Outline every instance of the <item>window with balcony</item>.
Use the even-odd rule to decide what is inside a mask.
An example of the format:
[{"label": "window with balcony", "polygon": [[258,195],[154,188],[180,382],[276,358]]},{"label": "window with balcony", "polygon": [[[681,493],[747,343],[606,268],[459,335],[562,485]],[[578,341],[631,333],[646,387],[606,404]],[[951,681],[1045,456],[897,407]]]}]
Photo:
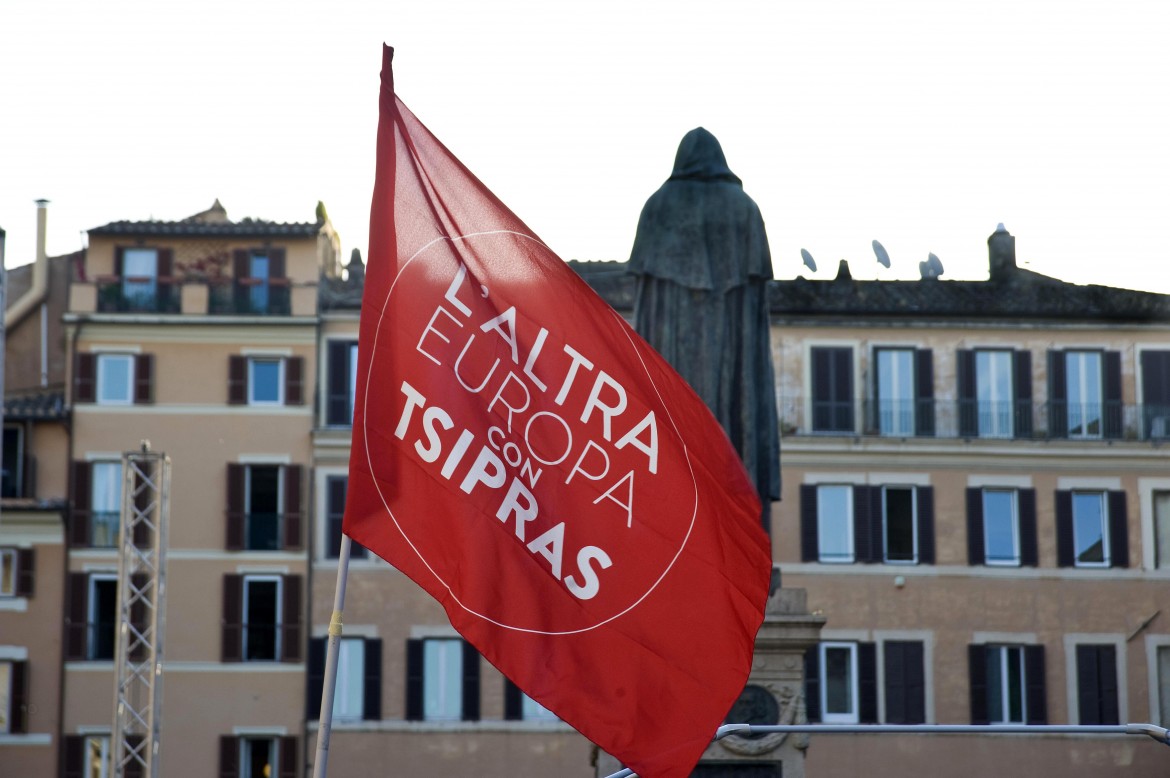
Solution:
[{"label": "window with balcony", "polygon": [[304,357],[258,356],[231,355],[229,359],[228,376],[228,403],[234,405],[268,406],[301,405],[304,401]]},{"label": "window with balcony", "polygon": [[1125,491],[1077,490],[1057,490],[1056,497],[1057,556],[1059,566],[1076,567],[1128,567],[1128,534]]},{"label": "window with balcony", "polygon": [[1120,352],[1088,350],[1049,351],[1049,436],[1085,439],[1120,438],[1122,433],[1121,378]]},{"label": "window with balcony", "polygon": [[882,562],[895,564],[934,563],[934,534],[933,491],[932,487],[895,485],[877,486],[822,484],[801,486],[801,537],[802,561],[827,563]]},{"label": "window with balcony", "polygon": [[250,249],[238,249],[233,252],[233,281],[230,301],[212,298],[212,313],[231,313],[247,315],[288,315],[290,311],[289,281],[285,272],[285,249],[269,247]]},{"label": "window with balcony", "polygon": [[1162,350],[1143,350],[1140,354],[1142,417],[1144,439],[1161,439],[1170,438],[1170,351]]},{"label": "window with balcony", "polygon": [[853,351],[852,347],[813,347],[810,352],[812,372],[810,378],[812,422],[812,431],[819,432],[855,433],[856,429],[854,416]]},{"label": "window with balcony", "polygon": [[221,658],[225,662],[270,662],[274,661],[293,662],[302,661],[302,577],[298,575],[229,574],[224,576]]},{"label": "window with balcony", "polygon": [[228,463],[227,473],[226,548],[232,551],[262,551],[295,550],[302,548],[302,483],[303,467],[295,465]]},{"label": "window with balcony", "polygon": [[[381,720],[382,677],[381,673],[382,655],[382,642],[379,638],[347,638],[340,639],[333,711],[334,720],[342,721]],[[327,645],[327,638],[312,638],[309,644],[307,675],[309,688],[307,718],[314,721],[319,718],[322,698]]]},{"label": "window with balcony", "polygon": [[957,351],[958,402],[960,435],[964,437],[1011,437],[1024,438],[1032,436],[1032,395],[1031,352],[1005,349],[977,349]]},{"label": "window with balcony", "polygon": [[968,562],[972,565],[1005,566],[1036,566],[1038,562],[1035,491],[1031,489],[985,487],[967,489]]},{"label": "window with balcony", "polygon": [[406,718],[410,720],[442,721],[475,720],[480,719],[479,665],[481,657],[471,644],[457,638],[424,638],[407,640],[407,695]]},{"label": "window with balcony", "polygon": [[178,298],[174,293],[173,276],[173,250],[164,248],[128,247],[117,247],[114,252],[114,277],[101,277],[98,283],[98,311],[105,313],[178,313]]},{"label": "window with balcony", "polygon": [[879,348],[875,350],[874,369],[874,417],[870,419],[869,426],[883,435],[899,436],[934,435],[933,375],[932,352],[928,349],[898,348]]},{"label": "window with balcony", "polygon": [[994,645],[977,644],[969,646],[969,662],[971,713],[972,724],[1047,724],[1044,649],[1041,645]]}]

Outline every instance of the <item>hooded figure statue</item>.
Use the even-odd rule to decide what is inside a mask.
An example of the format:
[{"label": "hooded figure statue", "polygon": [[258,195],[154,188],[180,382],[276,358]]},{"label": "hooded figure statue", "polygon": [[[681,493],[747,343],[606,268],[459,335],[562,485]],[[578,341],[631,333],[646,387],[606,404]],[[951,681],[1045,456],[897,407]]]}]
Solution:
[{"label": "hooded figure statue", "polygon": [[647,201],[641,214],[628,268],[636,275],[635,328],[688,382],[718,419],[741,457],[762,501],[762,526],[770,531],[770,503],[780,497],[779,436],[769,334],[767,285],[773,274],[763,219],[756,203],[743,191],[741,180],[730,171],[718,140],[704,128],[688,132],[679,146],[672,175]]}]

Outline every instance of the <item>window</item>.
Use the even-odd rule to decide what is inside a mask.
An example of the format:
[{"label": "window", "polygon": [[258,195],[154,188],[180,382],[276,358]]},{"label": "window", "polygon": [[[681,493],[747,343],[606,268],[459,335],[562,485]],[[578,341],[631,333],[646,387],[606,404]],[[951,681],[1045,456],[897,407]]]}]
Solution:
[{"label": "window", "polygon": [[303,405],[303,380],[304,362],[303,357],[253,356],[231,355],[229,359],[229,377],[228,386],[229,404],[262,406]]},{"label": "window", "polygon": [[33,596],[35,577],[35,550],[30,548],[24,549],[0,547],[0,598],[7,597],[29,597]]},{"label": "window", "polygon": [[155,310],[158,287],[158,254],[157,249],[127,248],[122,250],[122,293],[128,310],[139,311],[150,311]]},{"label": "window", "polygon": [[[340,721],[381,720],[381,684],[382,640],[367,638],[342,638],[339,642],[339,649],[333,711],[334,718]],[[309,686],[307,718],[314,721],[319,718],[322,698],[327,645],[327,638],[314,638],[310,640],[307,674]]]},{"label": "window", "polygon": [[969,664],[971,687],[971,714],[973,724],[1047,724],[1044,658],[1043,645],[991,645],[977,644],[969,646]]},{"label": "window", "polygon": [[132,390],[134,383],[133,356],[124,354],[99,354],[97,358],[97,400],[98,404],[117,405],[129,405],[133,402]]},{"label": "window", "polygon": [[[325,485],[326,497],[326,555],[331,558],[335,558],[339,556],[348,480],[347,476],[327,476]],[[368,551],[358,543],[351,541],[350,554],[351,559],[368,559]]]},{"label": "window", "polygon": [[24,450],[24,431],[22,427],[15,425],[4,425],[3,430],[2,469],[2,481],[0,481],[0,496],[7,498],[30,497],[34,495],[25,493],[24,472],[25,465]]},{"label": "window", "polygon": [[811,351],[812,372],[811,377],[812,417],[812,428],[814,432],[855,432],[853,376],[853,351],[851,347],[813,347]]},{"label": "window", "polygon": [[801,561],[830,563],[875,562],[934,564],[933,488],[926,486],[873,486],[822,484],[801,486]]},{"label": "window", "polygon": [[1027,351],[1014,351],[1006,349],[977,349],[957,351],[957,365],[960,435],[967,437],[1032,437],[1032,396],[1031,353]]},{"label": "window", "polygon": [[84,658],[90,660],[113,660],[115,652],[116,632],[118,618],[117,577],[112,574],[94,574],[89,576],[86,621],[86,648]]},{"label": "window", "polygon": [[118,542],[121,506],[122,474],[122,462],[92,462],[92,487],[90,505],[91,539],[89,544],[94,547],[116,547]]},{"label": "window", "polygon": [[223,662],[256,661],[278,661],[295,662],[301,660],[302,588],[302,577],[297,575],[229,574],[224,576],[223,597],[223,623],[221,655]]},{"label": "window", "polygon": [[1156,491],[1152,494],[1155,531],[1155,545],[1156,567],[1160,569],[1170,569],[1170,491]]},{"label": "window", "polygon": [[805,695],[808,720],[812,722],[837,723],[877,723],[877,696],[876,647],[874,643],[831,641],[809,648],[805,654]]},{"label": "window", "polygon": [[1159,724],[1164,727],[1170,727],[1170,646],[1158,646],[1156,656],[1156,667],[1159,702]]},{"label": "window", "polygon": [[469,643],[457,638],[425,638],[407,640],[407,719],[434,721],[479,720],[479,654]]},{"label": "window", "polygon": [[352,425],[356,384],[357,360],[357,342],[348,340],[332,340],[328,342],[327,357],[328,363],[326,424],[333,426],[347,426]]},{"label": "window", "polygon": [[816,489],[817,505],[817,513],[818,561],[853,563],[854,557],[852,487],[840,485],[821,485]]},{"label": "window", "polygon": [[1162,439],[1170,437],[1170,351],[1143,350],[1140,355],[1143,433],[1145,439]]},{"label": "window", "polygon": [[110,736],[87,736],[83,738],[84,757],[83,770],[81,774],[86,778],[107,778],[110,758]]},{"label": "window", "polygon": [[1128,534],[1125,491],[1082,490],[1066,491],[1061,490],[1056,493],[1057,554],[1059,565],[1069,567],[1128,567]]},{"label": "window", "polygon": [[303,521],[301,496],[302,466],[293,465],[228,463],[227,468],[227,497],[226,548],[233,551],[250,550],[257,551],[290,550],[301,548],[302,525]]},{"label": "window", "polygon": [[1020,489],[996,487],[984,487],[967,489],[968,561],[971,565],[1009,566],[1036,566],[1038,562],[1035,491],[1031,489]]},{"label": "window", "polygon": [[885,562],[917,562],[917,522],[916,491],[911,487],[899,487],[887,486],[882,488],[882,497],[885,558]]},{"label": "window", "polygon": [[1055,437],[1086,438],[1120,438],[1122,433],[1121,382],[1121,352],[1110,351],[1069,350],[1049,352],[1049,433]]},{"label": "window", "polygon": [[27,732],[28,670],[26,661],[18,661],[2,660],[0,664],[0,734],[22,734]]},{"label": "window", "polygon": [[253,312],[267,312],[269,300],[269,273],[270,269],[269,260],[266,254],[253,253],[249,258],[250,268],[249,276],[253,281],[249,291],[249,299]]},{"label": "window", "polygon": [[281,248],[266,247],[251,249],[238,249],[233,252],[233,272],[234,276],[232,308],[227,309],[223,302],[217,301],[212,310],[218,313],[234,313],[255,315],[288,314],[290,310],[289,286],[285,273],[285,250]]},{"label": "window", "polygon": [[923,641],[887,641],[882,644],[885,698],[885,724],[920,724],[926,722],[925,687],[925,654]]},{"label": "window", "polygon": [[1119,725],[1119,709],[1116,647],[1110,644],[1098,645],[1082,645],[1076,645],[1076,658],[1078,723],[1082,725]]},{"label": "window", "polygon": [[298,738],[294,736],[220,736],[218,777],[223,778],[295,778],[300,754]]},{"label": "window", "polygon": [[934,435],[933,380],[932,352],[927,349],[897,348],[880,348],[875,350],[875,404],[876,418],[870,420],[870,425],[883,435],[899,436]]}]

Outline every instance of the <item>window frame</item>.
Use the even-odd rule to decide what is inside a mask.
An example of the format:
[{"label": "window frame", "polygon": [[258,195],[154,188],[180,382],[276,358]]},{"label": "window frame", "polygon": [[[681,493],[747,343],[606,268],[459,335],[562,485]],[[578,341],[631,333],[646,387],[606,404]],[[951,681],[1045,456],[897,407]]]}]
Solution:
[{"label": "window frame", "polygon": [[[271,735],[247,735],[239,737],[239,778],[274,778],[280,774],[279,756],[280,758],[279,738]],[[249,745],[259,742],[267,742],[269,750],[269,756],[270,768],[268,776],[252,776],[250,763],[247,758]]]},{"label": "window frame", "polygon": [[[1108,494],[1105,490],[1087,489],[1072,489],[1071,494],[1071,513],[1073,540],[1073,566],[1079,568],[1108,568],[1112,566],[1112,560],[1110,542],[1111,527]],[[1087,562],[1081,560],[1082,554],[1093,546],[1081,550],[1077,505],[1079,497],[1091,496],[1097,497],[1100,508],[1100,531],[1103,560]]]},{"label": "window frame", "polygon": [[[976,406],[976,435],[981,438],[1013,438],[1015,434],[1016,381],[1014,359],[1015,351],[1007,348],[978,348],[973,350],[975,402]],[[1006,366],[1006,398],[1000,398],[998,390],[1005,388],[999,383],[1000,371]],[[982,390],[985,382],[990,395]],[[1006,407],[1006,426],[1003,412],[1002,407]],[[984,425],[985,418],[993,423]],[[996,365],[999,360],[1005,363]],[[985,405],[990,409],[985,412]]]},{"label": "window frame", "polygon": [[[1082,439],[1091,440],[1105,438],[1105,394],[1104,357],[1101,351],[1089,349],[1070,349],[1063,352],[1065,364],[1065,401],[1066,415],[1064,435],[1070,439]],[[1084,393],[1091,383],[1095,383],[1096,398],[1095,403],[1097,432],[1075,432],[1074,423],[1074,407],[1079,408],[1084,414],[1085,421],[1078,426],[1086,428],[1092,424],[1091,412],[1094,402],[1091,397],[1073,401],[1074,379],[1078,394]],[[1096,365],[1095,382],[1088,372],[1088,357],[1094,357]],[[1075,379],[1073,370],[1074,362],[1078,367]]]},{"label": "window frame", "polygon": [[[819,659],[819,687],[821,722],[827,724],[857,724],[860,720],[860,685],[858,661],[858,643],[850,641],[825,641],[818,645]],[[851,705],[851,711],[847,713],[829,713],[828,708],[828,672],[827,651],[841,649],[849,650],[848,669],[848,680]]]},{"label": "window frame", "polygon": [[[248,356],[246,366],[246,404],[250,406],[265,407],[285,406],[286,358],[277,356]],[[277,364],[276,395],[276,400],[256,400],[257,381],[255,379],[255,368],[258,363],[273,363]]]},{"label": "window frame", "polygon": [[[242,630],[240,650],[242,662],[281,662],[283,655],[282,635],[284,626],[283,599],[284,576],[276,574],[261,574],[247,573],[241,576],[241,622]],[[270,583],[275,582],[274,601],[275,622],[271,627],[274,633],[272,657],[258,658],[249,657],[249,642],[251,627],[249,616],[250,601],[249,594],[249,586],[253,583]]]},{"label": "window frame", "polygon": [[[827,564],[854,564],[857,558],[856,547],[856,540],[854,536],[854,518],[856,510],[854,503],[854,486],[850,484],[816,484],[817,512],[817,562]],[[833,536],[825,531],[826,512],[823,508],[824,504],[822,497],[823,492],[830,489],[837,490],[844,490],[846,497],[846,507],[845,516],[840,519],[845,524],[845,536],[847,540],[844,545],[848,550],[847,554],[837,555],[826,555],[824,542],[825,538]]]},{"label": "window frame", "polygon": [[[1028,720],[1027,691],[1028,691],[1027,664],[1023,645],[1013,644],[987,644],[984,649],[988,668],[987,696],[988,720],[990,724],[1026,724]],[[1018,686],[1016,693],[1019,699],[1020,715],[1018,720],[1010,718],[1011,681],[1009,664],[1013,661],[1017,664],[1018,674]],[[998,658],[1000,685],[999,694],[1000,710],[992,712],[992,700],[991,667],[994,653]],[[1014,652],[1014,659],[1009,653]]]},{"label": "window frame", "polygon": [[[332,715],[334,720],[344,722],[356,722],[364,719],[366,703],[365,697],[366,661],[366,639],[361,637],[343,637],[339,639],[333,708]],[[338,707],[346,701],[342,698],[350,690],[344,682],[356,673],[357,698],[356,703],[356,713],[352,710],[354,703],[350,701],[350,710],[339,710]],[[347,646],[359,646],[360,662],[357,668],[351,667],[352,661],[342,649]]]},{"label": "window frame", "polygon": [[[244,551],[280,551],[285,549],[284,531],[286,466],[279,464],[257,463],[247,463],[244,467]],[[276,528],[276,539],[274,547],[270,548],[253,547],[251,543],[252,517],[258,512],[252,510],[253,472],[255,468],[270,468],[276,470],[276,491],[277,509],[273,520]]]},{"label": "window frame", "polygon": [[[122,505],[122,497],[124,474],[121,460],[105,459],[97,459],[89,462],[90,468],[89,519],[89,532],[88,545],[92,548],[117,548],[119,542]],[[111,474],[116,493],[112,510],[99,510],[97,506],[97,491],[100,483],[109,481]],[[112,532],[112,537],[108,542],[99,544],[96,541],[99,524],[108,532]],[[98,473],[107,473],[106,478],[99,478]]]},{"label": "window frame", "polygon": [[[985,486],[981,488],[982,502],[982,523],[984,555],[983,563],[987,566],[1002,567],[1021,567],[1023,560],[1020,522],[1019,489],[1011,487],[1003,487]],[[1009,520],[1014,554],[1012,558],[993,558],[990,551],[991,547],[989,525],[989,502],[987,498],[989,493],[1006,494],[1009,498],[1010,515]]]},{"label": "window frame", "polygon": [[[877,406],[877,428],[880,435],[891,437],[914,437],[917,431],[917,383],[916,372],[917,350],[913,347],[892,347],[875,347],[874,358],[876,375],[875,388],[875,399]],[[890,396],[886,397],[882,391],[882,383],[890,381]],[[883,367],[883,357],[890,357],[890,362]],[[885,408],[886,403],[894,403],[892,411]],[[903,379],[907,382],[907,386],[901,386]],[[892,421],[887,424],[887,416]]]},{"label": "window frame", "polygon": [[[433,722],[451,722],[463,720],[464,704],[463,696],[464,660],[464,641],[457,637],[427,637],[422,639],[422,720]],[[433,698],[431,693],[432,689],[431,675],[432,661],[428,648],[442,644],[443,652],[454,651],[457,662],[455,667],[444,667],[443,670],[451,670],[452,679],[447,678],[448,673],[440,670],[438,678],[446,683],[453,683],[456,693],[454,700],[447,700],[443,694],[444,688],[440,688],[437,697],[445,702],[450,701],[455,709],[453,712],[447,711],[445,704],[441,710],[435,710],[431,704]]]},{"label": "window frame", "polygon": [[[135,402],[136,370],[136,355],[129,353],[103,353],[95,354],[95,377],[94,400],[95,404],[109,406],[132,406]],[[107,380],[109,367],[115,361],[125,361],[127,366],[126,373],[126,398],[110,397],[107,392]]]},{"label": "window frame", "polygon": [[[884,564],[903,565],[915,565],[919,563],[919,534],[918,487],[912,485],[884,484],[881,487],[882,530],[883,547],[882,552],[882,560]],[[913,551],[910,559],[891,559],[889,551],[890,543],[889,526],[889,503],[887,497],[890,490],[908,491],[911,496],[911,515],[910,519]]]}]

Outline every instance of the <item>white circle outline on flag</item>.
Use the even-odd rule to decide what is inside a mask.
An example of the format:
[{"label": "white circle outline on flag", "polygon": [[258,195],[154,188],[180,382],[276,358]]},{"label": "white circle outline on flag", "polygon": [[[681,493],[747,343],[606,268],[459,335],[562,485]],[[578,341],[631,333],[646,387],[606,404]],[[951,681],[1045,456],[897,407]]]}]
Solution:
[{"label": "white circle outline on flag", "polygon": [[[379,485],[376,477],[370,477],[380,500],[403,538],[426,568],[448,592],[453,600],[466,612],[499,627],[520,632],[553,636],[580,634],[597,629],[627,614],[643,602],[657,587],[671,570],[685,548],[693,531],[698,511],[698,486],[688,449],[639,351],[623,326],[623,332],[643,368],[682,447],[685,461],[693,483],[695,500],[689,526],[683,540],[671,561],[646,592],[623,610],[590,626],[571,630],[551,631],[515,626],[498,621],[465,605],[459,597],[419,551],[398,521]],[[404,271],[422,254],[434,245],[442,241],[457,242],[482,236],[506,234],[534,242],[552,253],[551,249],[533,236],[509,230],[489,230],[454,237],[440,236],[426,243],[404,262],[392,282],[380,312],[371,350],[370,368],[367,372],[363,404],[363,426],[367,463],[373,476],[374,466],[369,446],[370,437],[366,428],[369,382],[377,352],[377,342],[390,300],[396,286]],[[617,313],[611,310],[611,315],[621,320]]]}]

